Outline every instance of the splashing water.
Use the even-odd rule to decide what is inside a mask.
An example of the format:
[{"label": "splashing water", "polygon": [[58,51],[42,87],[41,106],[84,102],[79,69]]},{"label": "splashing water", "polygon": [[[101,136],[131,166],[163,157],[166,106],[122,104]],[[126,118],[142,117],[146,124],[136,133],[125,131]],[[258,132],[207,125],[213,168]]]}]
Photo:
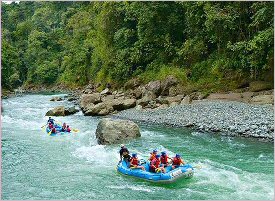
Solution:
[{"label": "splashing water", "polygon": [[186,162],[198,167],[195,171],[193,178],[186,180],[180,180],[170,184],[157,184],[122,175],[116,172],[116,165],[119,159],[119,145],[98,145],[95,136],[95,131],[100,118],[83,116],[81,112],[67,117],[54,117],[59,121],[68,123],[70,127],[79,129],[79,132],[66,135],[51,137],[41,128],[47,121],[45,114],[48,110],[60,105],[73,106],[68,101],[54,102],[48,101],[55,95],[28,95],[2,100],[4,111],[1,116],[2,124],[2,199],[20,200],[25,199],[72,199],[77,200],[86,199],[142,199],[146,200],[157,199],[173,200],[238,199],[274,199],[274,144],[266,143],[251,139],[235,138],[198,132],[183,128],[168,128],[157,126],[150,126],[140,125],[142,137],[125,143],[130,151],[138,153],[139,157],[147,159],[151,150],[167,151],[168,155],[172,156],[179,152]]}]

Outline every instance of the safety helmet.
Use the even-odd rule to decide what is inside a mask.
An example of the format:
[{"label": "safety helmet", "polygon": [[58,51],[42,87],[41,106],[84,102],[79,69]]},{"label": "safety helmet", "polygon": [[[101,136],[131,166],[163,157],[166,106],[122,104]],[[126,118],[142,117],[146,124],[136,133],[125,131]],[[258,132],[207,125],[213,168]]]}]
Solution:
[{"label": "safety helmet", "polygon": [[166,153],[164,150],[162,153],[161,151],[161,155],[164,155],[162,156],[166,155]]},{"label": "safety helmet", "polygon": [[121,148],[122,148],[126,145],[123,144],[121,144]]},{"label": "safety helmet", "polygon": [[178,154],[176,154],[176,158],[179,158],[182,157]]},{"label": "safety helmet", "polygon": [[156,158],[160,158],[160,155],[158,154],[157,153]]},{"label": "safety helmet", "polygon": [[153,153],[156,153],[158,151],[155,149],[154,148]]},{"label": "safety helmet", "polygon": [[69,127],[69,125],[66,126]]},{"label": "safety helmet", "polygon": [[137,157],[137,155],[138,154],[134,153],[133,152],[132,157]]}]

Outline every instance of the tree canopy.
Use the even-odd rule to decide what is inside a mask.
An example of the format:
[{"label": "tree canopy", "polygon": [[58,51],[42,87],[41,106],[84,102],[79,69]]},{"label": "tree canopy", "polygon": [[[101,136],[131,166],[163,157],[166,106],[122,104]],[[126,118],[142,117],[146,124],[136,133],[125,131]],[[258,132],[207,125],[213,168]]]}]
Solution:
[{"label": "tree canopy", "polygon": [[71,86],[80,86],[91,82],[104,84],[109,83],[119,86],[134,77],[140,77],[144,82],[163,78],[171,73],[184,82],[201,83],[214,83],[218,84],[223,80],[231,78],[237,81],[242,79],[259,80],[265,79],[265,75],[273,69],[274,51],[274,21],[274,2],[27,2],[21,1],[20,3],[2,4],[2,87],[11,89],[22,84],[46,85],[62,83]]}]

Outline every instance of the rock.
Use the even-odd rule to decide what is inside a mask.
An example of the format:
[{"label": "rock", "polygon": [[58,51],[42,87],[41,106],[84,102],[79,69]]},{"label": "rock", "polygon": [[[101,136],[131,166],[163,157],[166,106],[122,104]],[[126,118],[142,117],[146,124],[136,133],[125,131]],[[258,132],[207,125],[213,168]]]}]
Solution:
[{"label": "rock", "polygon": [[57,106],[59,107],[55,107],[54,109],[48,111],[45,116],[65,116],[65,107],[63,106]]},{"label": "rock", "polygon": [[74,107],[68,107],[70,108],[65,108],[65,116],[73,114],[78,112],[79,110]]},{"label": "rock", "polygon": [[191,99],[189,95],[186,95],[182,100],[180,104],[185,105],[186,104],[190,104],[192,100]]},{"label": "rock", "polygon": [[254,96],[254,92],[245,92],[241,93],[241,96],[244,102],[249,102],[252,98]]},{"label": "rock", "polygon": [[171,88],[169,90],[169,96],[175,96],[181,94],[185,93],[184,92],[184,89],[182,85],[179,84],[175,86],[171,86]]},{"label": "rock", "polygon": [[174,106],[179,105],[179,102],[172,102],[172,104],[171,102],[169,106],[173,107]]},{"label": "rock", "polygon": [[266,90],[273,89],[274,87],[273,88],[273,83],[262,81],[253,81],[255,82],[251,82],[249,85],[249,87],[250,91],[255,92]]},{"label": "rock", "polygon": [[231,93],[212,93],[205,99],[212,100],[220,100],[235,101],[241,101],[242,99],[241,93],[235,93],[229,92]]},{"label": "rock", "polygon": [[100,121],[97,127],[96,132],[96,137],[98,141],[99,144],[104,144],[104,145],[108,144],[112,144],[119,143],[125,140],[129,139],[133,139],[141,136],[138,125],[132,121],[115,119],[105,118]]},{"label": "rock", "polygon": [[105,103],[107,102],[102,102],[95,105],[93,104],[90,104],[86,111],[84,113],[85,116],[102,116],[112,113],[114,110],[112,106],[108,104]]},{"label": "rock", "polygon": [[124,109],[128,109],[136,106],[136,99],[125,99],[123,102]]},{"label": "rock", "polygon": [[109,101],[115,99],[115,95],[108,95],[106,96],[102,96],[101,98],[102,102]]},{"label": "rock", "polygon": [[135,109],[138,110],[142,110],[143,109],[141,105],[136,105]]},{"label": "rock", "polygon": [[62,101],[64,99],[61,97],[54,97],[49,100],[51,101]]},{"label": "rock", "polygon": [[74,96],[70,96],[66,99],[71,102],[72,101],[78,100],[76,99],[78,98]]},{"label": "rock", "polygon": [[142,87],[140,86],[134,90],[133,93],[136,99],[140,99],[142,96],[142,95],[145,91],[146,90],[145,87]]},{"label": "rock", "polygon": [[100,95],[108,95],[112,94],[109,88],[108,88],[104,89],[104,90],[100,92]]},{"label": "rock", "polygon": [[274,104],[274,96],[272,95],[260,95],[253,97],[250,101],[250,103],[259,104]]},{"label": "rock", "polygon": [[141,81],[137,78],[133,78],[135,79],[132,79],[128,81],[124,84],[124,88],[125,90],[132,89],[133,89],[137,87],[141,84]]},{"label": "rock", "polygon": [[164,95],[165,96],[169,94],[169,91],[170,87],[175,86],[178,82],[177,78],[176,78],[173,76],[168,76],[165,80],[161,82],[161,95]]},{"label": "rock", "polygon": [[161,83],[158,79],[157,81],[152,81],[148,83],[145,87],[147,90],[153,92],[156,96],[160,95],[161,89]]},{"label": "rock", "polygon": [[158,109],[163,109],[168,108],[168,104],[163,104],[159,106]]},{"label": "rock", "polygon": [[151,91],[145,91],[145,93],[143,95],[142,99],[137,100],[137,105],[142,105],[143,107],[147,105],[148,105],[149,102],[156,98],[156,95]]},{"label": "rock", "polygon": [[96,104],[101,102],[100,94],[98,93],[94,93],[92,94],[83,94],[80,99],[80,106],[83,111],[86,111],[87,110],[87,106],[91,103]]},{"label": "rock", "polygon": [[156,102],[160,104],[167,104],[168,106],[169,103],[167,99],[166,98],[168,97],[158,96],[160,97],[156,98]]},{"label": "rock", "polygon": [[176,102],[180,103],[183,98],[183,95],[178,95],[174,97],[168,97],[164,99],[167,100],[169,105],[174,102]]}]

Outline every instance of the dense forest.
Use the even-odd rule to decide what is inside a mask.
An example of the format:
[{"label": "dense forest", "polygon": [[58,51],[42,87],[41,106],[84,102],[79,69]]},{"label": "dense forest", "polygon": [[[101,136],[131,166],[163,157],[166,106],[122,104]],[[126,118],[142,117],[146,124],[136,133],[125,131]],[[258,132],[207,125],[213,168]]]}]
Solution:
[{"label": "dense forest", "polygon": [[274,2],[152,2],[22,2],[2,5],[2,89],[12,89],[21,85],[55,85],[62,84],[69,87],[83,86],[89,83],[110,83],[114,86],[121,86],[127,81],[137,76],[144,82],[160,79],[164,79],[168,75],[174,75],[183,83],[202,87],[217,88],[227,86],[234,88],[248,81],[265,80],[273,82],[274,38],[274,29],[273,25],[274,15]]}]

